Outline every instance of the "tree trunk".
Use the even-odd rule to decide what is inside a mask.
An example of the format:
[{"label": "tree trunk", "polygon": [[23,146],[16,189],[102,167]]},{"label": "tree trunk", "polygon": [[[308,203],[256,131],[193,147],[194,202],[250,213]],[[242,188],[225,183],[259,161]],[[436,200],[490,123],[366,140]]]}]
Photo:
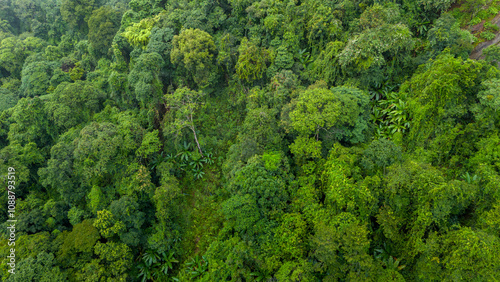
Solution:
[{"label": "tree trunk", "polygon": [[202,157],[204,157],[204,155],[203,154],[197,138],[197,136],[193,125],[192,127],[190,127],[194,135],[195,141],[197,145],[198,150]]}]

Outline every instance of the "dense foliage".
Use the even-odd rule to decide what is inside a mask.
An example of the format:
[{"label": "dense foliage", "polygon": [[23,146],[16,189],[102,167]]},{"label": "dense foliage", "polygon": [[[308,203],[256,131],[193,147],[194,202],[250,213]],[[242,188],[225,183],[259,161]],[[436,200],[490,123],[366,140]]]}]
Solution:
[{"label": "dense foliage", "polygon": [[[0,213],[0,276],[3,281],[463,281],[500,281],[500,50],[497,45],[484,49],[484,60],[468,59],[476,43],[495,37],[499,27],[489,22],[500,11],[499,0],[380,0],[313,0],[291,1],[269,0],[1,0],[0,5],[0,185],[6,188],[8,167],[16,168],[16,274],[9,273],[7,213]],[[471,34],[472,25],[485,24],[480,33]],[[0,193],[1,205],[7,207],[7,192]]]}]

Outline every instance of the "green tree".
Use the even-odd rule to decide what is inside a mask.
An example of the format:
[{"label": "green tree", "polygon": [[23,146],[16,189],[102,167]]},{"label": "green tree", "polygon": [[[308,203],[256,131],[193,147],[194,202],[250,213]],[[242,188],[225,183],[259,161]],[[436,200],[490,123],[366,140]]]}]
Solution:
[{"label": "green tree", "polygon": [[436,21],[433,28],[429,30],[428,34],[429,46],[432,51],[437,54],[446,48],[450,48],[450,53],[460,56],[465,59],[468,57],[473,48],[474,36],[466,30],[461,30],[459,24],[451,14],[445,13]]},{"label": "green tree", "polygon": [[120,24],[120,12],[108,6],[104,6],[100,8],[93,11],[88,21],[89,31],[88,37],[89,43],[91,47],[92,52],[96,54],[97,57],[106,56],[109,54],[108,50],[111,46],[112,41],[115,35],[119,28]]},{"label": "green tree", "polygon": [[400,10],[398,6],[393,4],[389,2],[384,5],[380,5],[379,3],[376,3],[364,10],[359,19],[359,24],[362,29],[367,29],[379,27],[385,24],[392,24],[396,23],[401,20]]},{"label": "green tree", "polygon": [[330,139],[339,140],[343,140],[344,138],[353,143],[361,142],[365,140],[368,127],[366,114],[366,109],[368,105],[368,98],[366,94],[359,89],[346,87],[335,87],[330,90],[321,87],[315,88],[310,88],[302,92],[294,103],[294,110],[289,114],[290,120],[290,126],[302,136],[309,136],[313,135],[317,142],[320,138],[320,133],[324,133],[326,137],[331,136]]},{"label": "green tree", "polygon": [[0,112],[8,109],[16,105],[19,98],[13,93],[7,89],[3,88],[0,88]]},{"label": "green tree", "polygon": [[419,2],[423,4],[426,10],[428,11],[436,9],[440,11],[445,11],[456,1],[454,0],[419,0]]},{"label": "green tree", "polygon": [[97,211],[97,217],[93,224],[104,238],[112,239],[114,235],[118,235],[126,230],[125,224],[114,216],[113,213],[106,209],[102,209],[104,210]]},{"label": "green tree", "polygon": [[103,187],[113,182],[113,177],[118,177],[119,174],[123,172],[130,158],[130,153],[134,152],[139,147],[142,130],[137,124],[130,123],[129,119],[126,124],[121,123],[117,125],[109,122],[92,123],[83,128],[80,132],[78,137],[74,141],[75,146],[74,155],[75,160],[74,164],[78,172],[83,178],[86,183]]},{"label": "green tree", "polygon": [[136,247],[145,244],[146,238],[143,229],[146,217],[145,212],[147,212],[144,206],[140,206],[135,198],[128,196],[124,196],[119,199],[112,202],[108,208],[116,220],[117,224],[119,221],[123,226],[124,229],[118,233],[120,241],[132,247]]},{"label": "green tree", "polygon": [[227,189],[231,196],[228,200],[223,203],[222,210],[226,217],[228,226],[229,226],[239,233],[242,239],[250,241],[260,237],[265,237],[265,230],[273,229],[273,221],[278,219],[281,214],[286,210],[286,203],[290,196],[287,187],[288,177],[287,172],[289,168],[286,159],[281,159],[282,155],[278,155],[277,163],[274,165],[266,165],[262,156],[256,155],[249,160],[246,166],[237,171],[229,184]]},{"label": "green tree", "polygon": [[[133,197],[141,201],[149,201],[152,197],[154,195],[155,185],[152,183],[151,172],[147,167],[136,162],[132,162],[127,168],[121,180],[117,185],[120,195]],[[144,139],[141,148],[144,148]],[[141,151],[138,149],[135,154],[139,156],[137,152]],[[147,138],[149,133],[144,136]],[[155,144],[149,144],[153,146]]]},{"label": "green tree", "polygon": [[325,47],[320,53],[314,62],[312,62],[310,72],[311,79],[315,81],[318,80],[323,80],[329,85],[336,85],[336,82],[340,80],[342,76],[342,70],[338,62],[338,56],[344,47],[344,43],[340,41],[328,42]]},{"label": "green tree", "polygon": [[19,20],[16,16],[11,1],[3,1],[0,5],[0,18],[2,18],[3,22],[1,25],[2,27],[0,30],[1,31],[5,33],[11,33],[17,31],[19,27]]},{"label": "green tree", "polygon": [[94,246],[100,238],[99,232],[93,225],[93,220],[86,219],[80,223],[76,224],[71,232],[67,232],[65,231],[59,235],[63,238],[63,242],[57,258],[61,264],[67,267],[90,262],[93,254]]},{"label": "green tree", "polygon": [[232,145],[229,151],[228,161],[224,165],[224,167],[231,171],[237,169],[253,156],[262,154],[267,151],[280,149],[281,141],[282,138],[276,117],[277,111],[266,107],[262,107],[249,110],[242,125],[242,129],[238,135],[236,144]]},{"label": "green tree", "polygon": [[155,14],[159,12],[165,8],[161,5],[165,5],[165,2],[160,0],[131,0],[128,4],[133,11],[139,14],[141,18],[144,18],[152,14]]},{"label": "green tree", "polygon": [[[497,145],[500,140],[498,132],[492,132],[489,136],[479,139],[475,145],[476,152],[472,155],[468,164],[468,167],[479,174],[484,174],[484,176],[488,177],[490,181],[495,182],[495,177],[498,177],[500,174],[500,166],[498,152],[499,154],[499,149]],[[496,195],[495,188],[493,188],[493,191],[487,191],[492,192]]]},{"label": "green tree", "polygon": [[163,58],[157,53],[143,53],[137,60],[128,76],[129,85],[133,87],[135,94],[135,98],[140,102],[142,107],[154,107],[159,101],[162,95],[163,86],[160,77],[160,71],[164,63]]},{"label": "green tree", "polygon": [[0,151],[0,167],[6,171],[9,167],[15,167],[18,175],[18,179],[17,183],[21,184],[24,183],[28,183],[33,180],[36,180],[36,174],[33,172],[44,162],[44,155],[42,150],[39,149],[35,143],[31,142],[24,145],[20,145],[19,143],[14,142],[4,147]]},{"label": "green tree", "polygon": [[[184,82],[184,85],[198,86],[200,88],[206,87],[211,81],[212,70],[214,65],[214,57],[216,49],[214,42],[210,34],[198,29],[185,29],[178,35],[174,37],[172,42],[173,46],[172,50],[170,54],[172,62],[185,72],[182,73],[191,79]],[[182,82],[186,78],[180,78]],[[191,81],[195,83],[192,85]]]},{"label": "green tree", "polygon": [[78,30],[87,35],[88,28],[87,24],[91,16],[92,12],[97,5],[94,0],[63,0],[60,7],[60,12],[64,21],[68,23],[71,28]]},{"label": "green tree", "polygon": [[19,90],[21,97],[31,97],[40,96],[48,94],[47,91],[50,85],[50,80],[52,76],[53,71],[57,66],[57,64],[44,61],[27,64],[23,69],[21,75],[21,86]]},{"label": "green tree", "polygon": [[11,123],[8,137],[10,142],[16,142],[20,144],[25,144],[30,142],[34,142],[41,148],[51,144],[55,138],[55,130],[44,107],[44,103],[40,98],[34,97],[36,98],[24,98],[19,101],[16,106],[12,108]]},{"label": "green tree", "polygon": [[396,24],[385,24],[375,27],[366,29],[358,35],[350,39],[342,51],[338,56],[338,61],[342,68],[349,76],[360,80],[366,86],[374,86],[385,78],[387,72],[394,76],[394,71],[401,73],[408,65],[408,60],[409,52],[413,49],[414,43],[411,32],[406,25],[400,23]]},{"label": "green tree", "polygon": [[45,42],[41,39],[34,37],[28,37],[23,40],[17,37],[7,37],[0,42],[0,70],[5,70],[1,72],[7,72],[11,76],[15,78],[20,78],[23,65],[24,61],[29,55],[43,51],[45,47]]},{"label": "green tree", "polygon": [[323,180],[326,187],[325,196],[325,202],[332,211],[336,214],[346,211],[355,216],[359,219],[364,221],[374,214],[377,202],[376,195],[365,182],[355,182],[353,178],[356,168],[353,164],[356,160],[355,155],[347,153],[347,150],[338,144],[335,144],[331,150],[330,155],[327,161],[324,165]]},{"label": "green tree", "polygon": [[[394,244],[392,249],[396,251],[392,255],[412,261],[422,250],[423,244],[428,237],[428,232],[433,229],[444,231],[450,230],[460,217],[478,197],[478,188],[477,184],[456,180],[447,181],[441,170],[435,167],[413,161],[407,161],[401,164],[396,164],[388,168],[382,195],[384,204],[377,217],[385,236]],[[406,228],[407,232],[400,232]]]},{"label": "green tree", "polygon": [[240,80],[245,80],[249,83],[261,78],[263,74],[267,68],[267,63],[269,59],[269,55],[267,50],[263,48],[260,48],[251,42],[244,36],[238,49],[239,54],[238,59],[236,66],[236,72]]},{"label": "green tree", "polygon": [[193,91],[186,87],[181,88],[177,88],[174,94],[168,94],[164,96],[166,101],[165,105],[170,108],[175,109],[175,118],[174,122],[170,126],[170,131],[177,134],[181,133],[182,129],[187,128],[192,131],[199,153],[203,156],[203,155],[196,131],[194,120],[194,116],[197,112],[202,104],[201,100],[205,94],[201,91]]},{"label": "green tree", "polygon": [[137,23],[133,23],[132,25],[127,27],[125,31],[122,34],[127,40],[130,44],[136,47],[140,47],[144,50],[148,44],[152,29],[158,20],[158,16],[154,18],[146,18]]},{"label": "green tree", "polygon": [[53,253],[40,252],[35,258],[31,257],[23,259],[16,265],[17,270],[15,274],[9,276],[6,281],[11,281],[16,282],[25,281],[29,282],[40,281],[46,282],[51,281],[58,282],[67,281],[67,278],[64,272],[63,273],[56,264]]},{"label": "green tree", "polygon": [[445,122],[452,128],[466,117],[468,105],[473,101],[473,93],[477,92],[477,87],[483,77],[488,74],[494,76],[494,72],[488,72],[490,66],[468,59],[455,58],[450,54],[442,54],[434,60],[430,60],[425,66],[420,67],[410,80],[402,85],[400,91],[406,93],[408,100],[408,108],[412,121],[412,126],[409,133],[409,141],[412,146],[419,145],[424,145],[425,140],[428,140],[436,135]]},{"label": "green tree", "polygon": [[[309,45],[314,49],[325,44],[332,41],[335,37],[339,36],[342,29],[342,24],[339,19],[336,18],[332,8],[324,5],[320,5],[314,10],[314,14],[307,23],[307,27],[308,33],[307,37]],[[316,44],[318,47],[315,47]]]},{"label": "green tree", "polygon": [[484,59],[491,64],[495,64],[496,63],[498,67],[500,64],[500,46],[496,45],[490,45],[483,50],[483,53],[485,57]]},{"label": "green tree", "polygon": [[73,154],[75,147],[68,139],[74,138],[75,132],[71,131],[60,136],[60,141],[50,149],[51,157],[47,162],[47,166],[39,169],[38,174],[40,177],[39,182],[49,191],[53,189],[57,191],[65,202],[70,205],[74,205],[80,203],[87,193],[89,189],[88,184],[82,182],[81,176],[75,173],[74,160],[74,156]]},{"label": "green tree", "polygon": [[363,154],[364,155],[361,163],[364,168],[368,170],[383,168],[384,172],[386,167],[402,159],[402,153],[401,148],[392,142],[386,139],[379,139],[370,143],[370,144]]},{"label": "green tree", "polygon": [[289,260],[293,258],[299,259],[303,257],[307,249],[306,245],[308,241],[307,239],[307,235],[309,231],[306,221],[303,219],[301,214],[295,213],[286,213],[283,217],[280,226],[275,229],[274,242],[276,243],[275,250],[279,255],[279,257],[285,258]]},{"label": "green tree", "polygon": [[498,121],[500,111],[500,93],[499,89],[500,85],[500,79],[495,78],[482,81],[480,85],[484,88],[476,94],[479,101],[479,103],[472,106],[472,110],[478,120],[485,119],[493,120],[494,121]]},{"label": "green tree", "polygon": [[155,232],[147,239],[150,246],[159,251],[167,251],[169,246],[173,246],[182,230],[182,207],[183,195],[178,180],[171,174],[172,164],[167,162],[162,162],[155,168],[160,176],[160,186],[157,187],[154,192],[154,196],[151,198],[155,207],[155,217],[156,221],[154,225]]},{"label": "green tree", "polygon": [[370,280],[376,273],[376,266],[373,259],[368,253],[370,242],[368,238],[368,230],[356,217],[349,213],[340,213],[324,223],[318,225],[314,236],[312,239],[314,257],[320,262],[324,279],[332,280],[341,279],[364,281]]},{"label": "green tree", "polygon": [[154,131],[146,133],[142,141],[142,143],[138,150],[137,149],[136,155],[145,158],[147,158],[154,154],[159,152],[160,150],[162,145],[160,140],[158,136],[158,130],[154,130]]},{"label": "green tree", "polygon": [[481,230],[474,230],[468,227],[462,227],[459,229],[438,237],[434,232],[426,244],[426,250],[424,254],[418,262],[415,276],[420,279],[424,278],[427,279],[450,280],[455,279],[463,280],[476,279],[480,280],[499,279],[498,267],[494,259],[499,255],[500,249],[500,243],[497,236],[490,235]]},{"label": "green tree", "polygon": [[6,73],[15,77],[20,78],[23,60],[27,57],[23,50],[23,44],[21,40],[15,37],[7,37],[0,42],[0,65],[3,70],[2,73]]},{"label": "green tree", "polygon": [[124,280],[128,277],[127,270],[132,267],[132,250],[125,244],[121,243],[109,242],[105,243],[97,242],[94,248],[94,252],[100,258],[98,259],[99,263],[98,272],[105,277],[110,280]]},{"label": "green tree", "polygon": [[59,85],[51,96],[47,100],[45,107],[58,128],[65,130],[69,129],[81,123],[85,123],[91,119],[93,114],[99,112],[102,108],[105,96],[100,90],[95,88],[92,84],[86,81],[77,81],[74,83],[70,83],[64,82]]},{"label": "green tree", "polygon": [[[207,251],[206,256],[209,263],[207,272],[203,279],[212,280],[210,281],[235,280],[251,280],[255,279],[254,274],[255,266],[252,270],[252,265],[255,265],[256,250],[238,236],[232,236],[226,240],[218,240],[213,242]],[[270,275],[264,275],[265,278]]]},{"label": "green tree", "polygon": [[164,63],[163,67],[160,73],[160,77],[165,85],[172,83],[174,74],[175,74],[174,67],[171,62],[171,58],[170,54],[172,50],[173,46],[172,40],[175,35],[174,29],[170,28],[162,28],[154,27],[151,31],[150,39],[146,49],[147,52],[160,54],[162,56]]}]

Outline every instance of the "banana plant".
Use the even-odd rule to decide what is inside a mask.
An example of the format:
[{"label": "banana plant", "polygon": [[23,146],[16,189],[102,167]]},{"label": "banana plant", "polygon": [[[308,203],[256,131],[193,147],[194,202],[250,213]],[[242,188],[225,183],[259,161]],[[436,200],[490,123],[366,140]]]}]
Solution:
[{"label": "banana plant", "polygon": [[377,127],[376,132],[376,136],[379,138],[383,137],[390,139],[394,133],[399,132],[404,133],[408,131],[410,127],[410,122],[407,103],[405,97],[400,97],[400,94],[395,92],[389,92],[384,99],[378,101],[372,106],[371,119]]},{"label": "banana plant", "polygon": [[395,271],[399,271],[406,267],[406,265],[400,265],[401,261],[399,260],[395,257],[391,255],[392,251],[392,248],[384,243],[383,246],[374,250],[374,257],[379,260],[386,269],[391,269]]},{"label": "banana plant", "polygon": [[419,35],[424,35],[428,30],[428,26],[430,23],[430,21],[423,21],[425,22],[420,22],[416,23],[416,28]]},{"label": "banana plant", "polygon": [[388,80],[389,77],[386,77],[386,80],[382,83],[377,83],[374,88],[374,89],[369,91],[371,101],[378,101],[383,99],[390,93],[399,87],[399,84],[391,84],[391,81]]},{"label": "banana plant", "polygon": [[194,280],[195,279],[199,277],[205,272],[208,270],[208,263],[205,258],[204,256],[197,256],[193,258],[187,263],[186,264],[188,273],[189,271],[190,278]]},{"label": "banana plant", "polygon": [[196,179],[199,179],[204,178],[202,177],[206,174],[202,171],[201,167],[200,169],[193,169],[193,174]]},{"label": "banana plant", "polygon": [[482,178],[476,175],[472,176],[468,173],[470,172],[467,172],[461,176],[463,180],[470,184],[471,184],[477,181],[478,183],[481,179]]},{"label": "banana plant", "polygon": [[193,160],[188,164],[195,170],[201,170],[203,167],[204,162],[203,159],[199,159],[195,160]]},{"label": "banana plant", "polygon": [[168,278],[169,271],[174,268],[174,263],[178,263],[174,256],[174,252],[170,251],[169,253],[153,251],[154,250],[148,250],[143,254],[140,262],[138,265],[139,273],[138,277],[140,278],[142,282],[149,281],[163,281]]},{"label": "banana plant", "polygon": [[255,277],[255,281],[267,281],[271,276],[269,272],[267,271],[261,271],[263,270],[256,272],[251,272],[250,275]]},{"label": "banana plant", "polygon": [[167,254],[163,252],[161,254],[162,262],[159,266],[160,273],[167,275],[169,270],[172,269],[173,269],[173,265],[174,263],[178,263],[179,261],[175,259],[173,250],[171,251]]},{"label": "banana plant", "polygon": [[162,153],[158,154],[151,160],[150,165],[150,169],[154,169],[156,167],[161,163],[167,161],[169,161],[173,159],[173,156],[170,154],[165,154],[164,152],[160,152]]},{"label": "banana plant", "polygon": [[385,261],[384,261],[386,268],[389,269],[396,271],[399,271],[405,268],[407,266],[405,265],[400,265],[401,261],[396,258],[392,256],[391,256]]},{"label": "banana plant", "polygon": [[178,155],[181,161],[184,162],[188,162],[191,156],[191,152],[189,151],[183,151],[178,154]]},{"label": "banana plant", "polygon": [[376,124],[379,124],[384,122],[383,120],[384,114],[382,110],[378,107],[373,107],[370,116],[371,121]]},{"label": "banana plant", "polygon": [[299,49],[297,56],[296,56],[299,61],[304,69],[308,69],[309,64],[313,61],[311,56],[309,52],[307,52],[307,49],[301,49],[300,51]]},{"label": "banana plant", "polygon": [[212,153],[208,153],[204,155],[206,156],[201,160],[205,163],[209,165],[210,165],[214,164],[213,155]]}]

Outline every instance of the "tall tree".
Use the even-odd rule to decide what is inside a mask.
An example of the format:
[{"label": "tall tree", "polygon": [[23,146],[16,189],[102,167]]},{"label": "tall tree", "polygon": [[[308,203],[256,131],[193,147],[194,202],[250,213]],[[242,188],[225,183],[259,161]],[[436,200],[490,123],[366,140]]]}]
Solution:
[{"label": "tall tree", "polygon": [[165,102],[166,107],[171,108],[175,110],[175,121],[169,126],[171,132],[178,134],[183,130],[181,129],[187,128],[192,131],[199,152],[203,158],[203,153],[200,145],[196,131],[194,120],[194,116],[202,104],[201,99],[204,97],[205,93],[201,91],[193,91],[186,87],[178,88],[173,94],[169,94],[165,95],[166,103]]},{"label": "tall tree", "polygon": [[[170,54],[172,63],[180,67],[184,71],[183,75],[187,76],[192,81],[185,81],[183,84],[191,87],[196,86],[200,88],[204,88],[209,84],[211,80],[210,76],[214,74],[212,70],[214,62],[214,55],[216,50],[214,42],[211,35],[199,29],[185,29],[178,36],[174,36],[172,43],[173,44],[173,48]],[[184,81],[186,77],[179,77],[180,81]],[[190,82],[194,82],[194,85]]]},{"label": "tall tree", "polygon": [[90,120],[93,114],[99,112],[102,108],[102,104],[104,101],[104,94],[90,83],[86,81],[79,80],[74,83],[63,82],[57,87],[52,95],[47,100],[45,107],[48,113],[50,114],[55,125],[63,131],[71,128],[81,123],[84,123]]},{"label": "tall tree", "polygon": [[109,56],[109,49],[111,45],[113,39],[120,26],[120,19],[121,13],[117,10],[108,6],[104,6],[100,8],[93,11],[88,21],[89,30],[88,39],[93,53],[98,57],[105,56]]},{"label": "tall tree", "polygon": [[290,122],[290,126],[301,135],[308,137],[312,135],[319,142],[321,132],[326,137],[330,136],[335,140],[345,140],[354,143],[361,142],[365,140],[368,129],[366,110],[368,105],[368,96],[361,90],[351,87],[335,87],[330,90],[320,84],[316,87],[312,87],[302,92],[296,100],[291,102],[294,109],[289,113]]},{"label": "tall tree", "polygon": [[162,96],[163,85],[160,76],[160,71],[164,63],[163,58],[157,53],[153,52],[151,53],[147,53],[141,54],[135,63],[133,68],[128,75],[128,79],[129,85],[133,87],[136,100],[139,101],[142,107],[149,108],[156,106]]},{"label": "tall tree", "polygon": [[78,30],[87,35],[88,29],[88,22],[91,16],[92,12],[97,5],[96,0],[63,0],[60,9],[61,14],[64,21],[68,23],[71,28]]}]

